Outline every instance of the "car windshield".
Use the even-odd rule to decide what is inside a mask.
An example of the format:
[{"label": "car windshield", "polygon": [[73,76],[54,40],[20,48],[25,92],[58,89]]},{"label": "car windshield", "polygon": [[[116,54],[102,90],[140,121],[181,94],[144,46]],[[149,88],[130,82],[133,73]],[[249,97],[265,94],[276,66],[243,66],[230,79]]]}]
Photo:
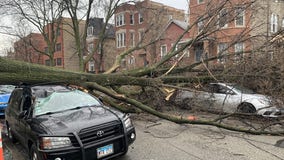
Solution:
[{"label": "car windshield", "polygon": [[255,92],[250,89],[244,87],[239,85],[234,85],[232,86],[236,91],[237,89],[240,93],[247,94],[255,94]]},{"label": "car windshield", "polygon": [[16,86],[10,85],[0,85],[0,94],[2,94],[11,93],[15,87]]},{"label": "car windshield", "polygon": [[87,93],[77,90],[70,90],[66,91],[59,91],[53,92],[49,95],[46,97],[36,97],[35,102],[34,111],[34,115],[37,116],[39,115],[63,111],[73,109],[80,107],[94,106],[101,105],[101,104],[98,100]]}]

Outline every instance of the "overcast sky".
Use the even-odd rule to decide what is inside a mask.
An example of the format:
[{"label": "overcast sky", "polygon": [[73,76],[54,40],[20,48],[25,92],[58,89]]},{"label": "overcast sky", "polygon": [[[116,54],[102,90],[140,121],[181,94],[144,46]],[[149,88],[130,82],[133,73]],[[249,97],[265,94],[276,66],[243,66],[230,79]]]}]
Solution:
[{"label": "overcast sky", "polygon": [[170,6],[180,9],[187,10],[188,6],[187,5],[187,0],[151,0],[154,1]]}]

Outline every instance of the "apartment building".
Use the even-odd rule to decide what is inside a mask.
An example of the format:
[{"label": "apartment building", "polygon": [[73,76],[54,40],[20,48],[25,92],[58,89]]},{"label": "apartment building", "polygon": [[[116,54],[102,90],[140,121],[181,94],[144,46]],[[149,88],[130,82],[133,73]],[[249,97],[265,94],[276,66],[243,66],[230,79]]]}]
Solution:
[{"label": "apartment building", "polygon": [[[126,56],[122,63],[121,68],[124,69],[130,69],[145,66],[150,63],[151,64],[157,62],[160,58],[161,53],[160,51],[161,47],[161,43],[155,40],[161,38],[161,33],[172,19],[181,21],[185,21],[185,15],[184,10],[181,10],[155,2],[148,0],[140,1],[134,3],[128,3],[122,4],[116,9],[115,14],[115,23],[116,39],[116,43],[117,55],[133,47],[138,46],[143,46],[149,44],[145,47],[139,50],[134,51],[131,55]],[[150,42],[154,42],[150,44]]]},{"label": "apartment building", "polygon": [[[55,36],[56,38],[56,43],[54,46],[54,57],[53,55],[54,66],[58,68],[75,71],[80,71],[79,64],[79,58],[76,52],[75,42],[74,37],[70,33],[74,32],[72,28],[72,20],[69,18],[62,18],[59,24],[49,24],[45,26],[46,33],[50,36]],[[50,64],[50,59],[47,55],[43,55],[43,60],[45,65],[49,66]],[[86,21],[82,20],[79,23],[80,33],[82,33],[84,29],[85,22]],[[48,46],[45,42],[44,52],[48,52]],[[52,26],[52,25],[57,25],[53,27]],[[52,34],[51,35],[52,32],[56,32]],[[52,39],[52,37],[49,38]]]},{"label": "apartment building", "polygon": [[[232,0],[228,1],[218,0],[191,0],[189,5],[190,11],[189,23],[194,27],[190,31],[190,36],[192,39],[197,38],[197,40],[191,49],[195,57],[195,61],[200,61],[201,58],[205,58],[208,56],[220,56],[216,62],[217,63],[222,64],[228,62],[237,62],[252,51],[259,50],[263,50],[267,41],[283,27],[284,19],[283,0],[257,0],[253,1],[247,0]],[[229,54],[233,56],[221,56]]]},{"label": "apartment building", "polygon": [[[112,66],[114,61],[115,61],[116,50],[115,43],[115,34],[114,25],[110,24],[105,24],[103,20],[103,18],[91,18],[88,25],[87,32],[87,37],[86,41],[87,47],[88,52],[85,53],[89,54],[93,54],[94,55],[88,63],[86,68],[88,72],[97,73],[103,72],[108,69]],[[105,30],[104,34],[102,34],[102,32],[105,26]],[[104,38],[103,42],[100,40]]]},{"label": "apartment building", "polygon": [[44,49],[44,41],[42,36],[38,33],[32,33],[22,38],[18,41],[14,43],[14,50],[13,59],[27,62],[32,63],[40,64],[44,64],[41,51],[45,50]]}]

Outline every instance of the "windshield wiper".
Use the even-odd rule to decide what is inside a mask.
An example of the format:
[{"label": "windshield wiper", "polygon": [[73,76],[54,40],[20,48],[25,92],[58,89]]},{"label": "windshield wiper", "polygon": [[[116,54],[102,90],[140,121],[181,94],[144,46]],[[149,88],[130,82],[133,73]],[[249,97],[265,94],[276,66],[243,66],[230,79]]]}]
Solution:
[{"label": "windshield wiper", "polygon": [[44,113],[39,115],[36,115],[36,117],[45,115],[49,115],[62,112],[65,110],[61,111],[50,112],[52,111]]},{"label": "windshield wiper", "polygon": [[38,117],[39,116],[45,115],[49,115],[57,113],[59,113],[71,110],[76,110],[87,107],[92,107],[97,105],[85,105],[83,106],[79,106],[72,108],[64,110],[58,111],[53,111],[55,112],[50,111],[39,115],[35,115]]}]

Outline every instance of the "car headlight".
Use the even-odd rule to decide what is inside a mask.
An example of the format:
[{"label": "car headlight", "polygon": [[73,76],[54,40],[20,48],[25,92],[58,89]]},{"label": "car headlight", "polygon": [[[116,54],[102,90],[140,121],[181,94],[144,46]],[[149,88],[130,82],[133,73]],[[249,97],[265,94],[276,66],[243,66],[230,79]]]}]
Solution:
[{"label": "car headlight", "polygon": [[123,121],[124,121],[125,127],[128,128],[132,126],[132,122],[130,118],[128,117],[130,116],[126,116]]},{"label": "car headlight", "polygon": [[41,140],[41,149],[54,149],[59,148],[72,146],[72,145],[71,141],[69,137],[42,137]]}]

